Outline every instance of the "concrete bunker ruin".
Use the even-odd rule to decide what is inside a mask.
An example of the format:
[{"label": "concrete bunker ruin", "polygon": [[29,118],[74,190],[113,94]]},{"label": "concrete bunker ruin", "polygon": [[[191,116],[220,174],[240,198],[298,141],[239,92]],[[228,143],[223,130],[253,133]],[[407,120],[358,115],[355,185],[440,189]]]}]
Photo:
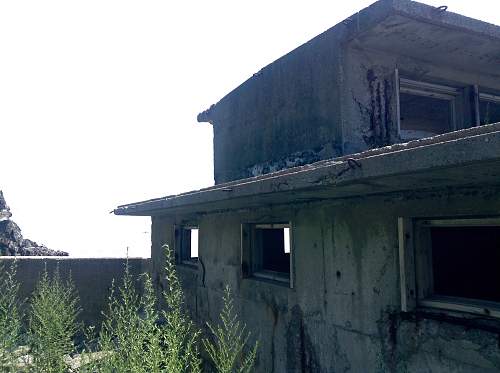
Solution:
[{"label": "concrete bunker ruin", "polygon": [[196,191],[119,206],[114,214],[152,217],[152,278],[162,279],[162,244],[173,246],[191,314],[201,324],[216,317],[223,287],[229,283],[236,297],[235,305],[255,338],[261,343],[257,372],[496,372],[500,370],[500,296],[497,266],[500,250],[500,122],[500,91],[500,27],[408,0],[380,0],[267,66],[197,118],[214,124],[214,186]]}]

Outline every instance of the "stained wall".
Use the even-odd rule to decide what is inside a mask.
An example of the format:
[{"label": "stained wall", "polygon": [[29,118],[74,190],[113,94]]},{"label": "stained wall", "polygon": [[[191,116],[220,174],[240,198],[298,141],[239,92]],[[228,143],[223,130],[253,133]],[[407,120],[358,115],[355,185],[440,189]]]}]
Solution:
[{"label": "stained wall", "polygon": [[[224,286],[229,285],[233,290],[236,309],[252,335],[252,340],[258,339],[260,344],[256,372],[496,372],[500,370],[500,352],[497,332],[440,317],[438,312],[427,315],[401,312],[397,217],[425,217],[495,215],[500,211],[499,189],[495,187],[442,189],[284,206],[272,206],[255,209],[225,211],[196,216],[153,217],[153,253],[160,253],[161,244],[175,245],[172,224],[182,224],[184,219],[197,219],[200,231],[200,262],[197,268],[178,265],[179,274],[185,287],[187,307],[202,328],[206,321],[217,322]],[[241,270],[241,224],[248,222],[268,222],[274,220],[291,221],[293,226],[293,259],[294,285],[293,289],[278,283],[252,278],[243,278]]]}]

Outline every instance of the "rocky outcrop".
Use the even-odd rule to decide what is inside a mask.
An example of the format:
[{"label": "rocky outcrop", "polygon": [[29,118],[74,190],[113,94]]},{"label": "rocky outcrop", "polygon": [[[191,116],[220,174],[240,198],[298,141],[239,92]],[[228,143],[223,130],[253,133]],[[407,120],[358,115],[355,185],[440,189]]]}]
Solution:
[{"label": "rocky outcrop", "polygon": [[10,219],[12,215],[1,190],[0,191],[0,255],[5,256],[68,256],[68,253],[62,251],[52,250],[31,240],[23,238],[23,237],[20,227],[15,222]]}]

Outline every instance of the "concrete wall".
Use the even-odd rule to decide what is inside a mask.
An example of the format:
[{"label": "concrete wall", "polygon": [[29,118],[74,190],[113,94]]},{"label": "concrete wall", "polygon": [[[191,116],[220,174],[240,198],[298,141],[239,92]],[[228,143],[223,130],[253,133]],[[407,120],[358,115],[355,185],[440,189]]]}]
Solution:
[{"label": "concrete wall", "polygon": [[[87,324],[99,326],[102,320],[101,311],[106,310],[110,288],[113,279],[120,285],[124,270],[125,258],[81,258],[59,257],[0,257],[0,263],[9,266],[13,260],[17,260],[17,279],[20,284],[20,298],[29,300],[41,273],[46,267],[50,275],[58,265],[62,281],[66,281],[70,275],[80,298],[80,305],[82,309],[81,320]],[[149,259],[135,258],[129,258],[130,273],[136,278],[140,274],[149,271]]]},{"label": "concrete wall", "polygon": [[[234,291],[236,308],[254,337],[260,340],[260,347],[256,372],[497,372],[500,368],[500,352],[497,333],[450,321],[401,312],[397,218],[401,216],[420,217],[490,214],[498,214],[500,210],[500,189],[483,187],[479,189],[437,190],[277,207],[214,213],[198,216],[200,231],[199,251],[202,264],[197,270],[179,265],[179,274],[185,286],[187,304],[201,326],[206,321],[217,321],[223,288],[228,283]],[[293,221],[294,289],[275,283],[241,277],[240,223],[269,220]],[[172,225],[195,216],[153,217],[153,257],[160,254],[160,247],[164,242],[173,245]]]},{"label": "concrete wall", "polygon": [[329,31],[266,67],[223,99],[216,107],[216,119],[214,123],[214,176],[215,184],[270,172],[295,165],[301,165],[340,155],[341,134],[339,104],[340,100],[339,63],[340,59],[337,36]]}]

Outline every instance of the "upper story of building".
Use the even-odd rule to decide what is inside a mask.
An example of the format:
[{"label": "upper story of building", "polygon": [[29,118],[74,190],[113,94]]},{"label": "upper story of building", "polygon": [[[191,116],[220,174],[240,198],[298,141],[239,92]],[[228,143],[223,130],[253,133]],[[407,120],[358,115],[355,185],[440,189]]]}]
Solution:
[{"label": "upper story of building", "polygon": [[407,0],[380,0],[345,20],[264,68],[198,116],[198,121],[212,123],[214,128],[214,176],[216,184],[263,174],[286,168],[363,151],[374,148],[489,123],[500,122],[500,27],[450,12],[444,7],[437,8]]}]

